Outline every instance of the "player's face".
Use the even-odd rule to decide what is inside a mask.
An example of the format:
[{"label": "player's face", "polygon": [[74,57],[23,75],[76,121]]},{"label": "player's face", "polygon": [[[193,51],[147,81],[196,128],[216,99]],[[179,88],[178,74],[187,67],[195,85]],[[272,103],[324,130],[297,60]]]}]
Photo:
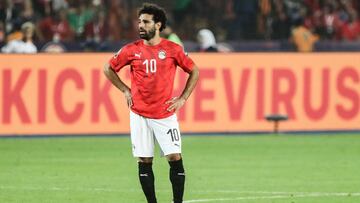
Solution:
[{"label": "player's face", "polygon": [[140,38],[147,40],[149,40],[153,38],[155,36],[156,32],[156,25],[153,19],[153,15],[147,14],[142,14],[139,16],[139,20],[138,25]]}]

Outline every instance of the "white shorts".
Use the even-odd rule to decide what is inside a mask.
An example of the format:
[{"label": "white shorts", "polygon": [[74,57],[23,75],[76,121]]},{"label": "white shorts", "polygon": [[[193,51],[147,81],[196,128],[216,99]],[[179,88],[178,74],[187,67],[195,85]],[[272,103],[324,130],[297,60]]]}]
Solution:
[{"label": "white shorts", "polygon": [[181,137],[178,123],[176,114],[166,118],[160,119],[155,119],[147,118],[130,111],[130,127],[131,133],[132,151],[134,157],[154,157],[155,139],[160,147],[162,156],[177,153],[181,153]]}]

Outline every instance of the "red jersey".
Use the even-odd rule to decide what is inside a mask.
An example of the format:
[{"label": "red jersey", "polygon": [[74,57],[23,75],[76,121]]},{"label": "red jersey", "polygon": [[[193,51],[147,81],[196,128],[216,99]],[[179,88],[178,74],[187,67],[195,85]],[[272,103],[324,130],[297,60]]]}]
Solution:
[{"label": "red jersey", "polygon": [[165,102],[171,99],[172,95],[174,79],[177,66],[181,67],[185,72],[191,72],[195,63],[187,56],[182,47],[175,43],[163,38],[159,44],[152,46],[145,45],[143,40],[138,40],[123,47],[114,57],[110,59],[109,63],[113,69],[117,72],[125,66],[130,64],[131,82],[131,91],[133,102],[131,109],[134,112],[145,117],[158,119],[167,117],[172,115],[174,112],[167,111],[167,109],[170,104],[165,104]]}]

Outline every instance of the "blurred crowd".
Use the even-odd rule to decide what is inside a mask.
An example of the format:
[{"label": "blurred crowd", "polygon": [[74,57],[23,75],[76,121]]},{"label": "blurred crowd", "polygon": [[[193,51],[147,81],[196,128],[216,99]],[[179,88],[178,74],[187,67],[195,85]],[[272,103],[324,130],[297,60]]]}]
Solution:
[{"label": "blurred crowd", "polygon": [[[158,3],[168,11],[169,25],[182,41],[196,41],[198,31],[205,28],[213,32],[216,40],[221,42],[232,41],[259,40],[291,40],[295,43],[300,43],[296,36],[310,35],[312,44],[318,40],[345,41],[360,41],[360,22],[359,18],[360,0],[226,0],[222,1],[216,0],[154,0],[150,2]],[[137,29],[137,8],[145,1],[135,0],[0,0],[0,47],[14,40],[22,40],[28,43],[35,43],[41,51],[65,51],[63,44],[75,42],[81,44],[83,50],[96,51],[106,50],[113,42],[130,41],[138,38]],[[28,35],[27,39],[23,40]]]}]

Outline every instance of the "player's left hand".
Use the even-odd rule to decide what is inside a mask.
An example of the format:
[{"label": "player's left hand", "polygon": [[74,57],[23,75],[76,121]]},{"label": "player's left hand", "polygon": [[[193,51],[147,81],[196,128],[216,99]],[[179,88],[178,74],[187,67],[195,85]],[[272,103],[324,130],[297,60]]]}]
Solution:
[{"label": "player's left hand", "polygon": [[170,105],[167,109],[167,111],[172,112],[170,111],[174,111],[176,112],[184,105],[186,100],[180,97],[173,97],[172,99],[165,102],[165,104],[170,104]]}]

